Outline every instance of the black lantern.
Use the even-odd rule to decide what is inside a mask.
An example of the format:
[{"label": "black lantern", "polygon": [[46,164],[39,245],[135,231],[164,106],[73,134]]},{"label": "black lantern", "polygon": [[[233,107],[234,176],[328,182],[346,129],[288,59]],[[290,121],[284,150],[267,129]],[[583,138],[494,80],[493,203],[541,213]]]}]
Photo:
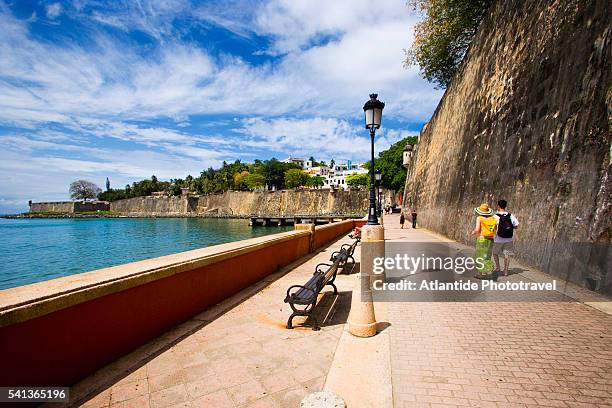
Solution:
[{"label": "black lantern", "polygon": [[375,180],[374,159],[374,146],[375,130],[380,128],[381,124],[382,114],[385,104],[377,99],[377,94],[370,94],[370,99],[364,104],[363,108],[365,116],[365,127],[370,130],[371,141],[371,145],[370,192],[370,203],[367,225],[378,225],[376,205]]},{"label": "black lantern", "polygon": [[365,115],[365,125],[366,129],[379,129],[381,125],[382,112],[384,108],[385,104],[377,99],[378,94],[370,94],[370,99],[365,103],[363,108]]}]

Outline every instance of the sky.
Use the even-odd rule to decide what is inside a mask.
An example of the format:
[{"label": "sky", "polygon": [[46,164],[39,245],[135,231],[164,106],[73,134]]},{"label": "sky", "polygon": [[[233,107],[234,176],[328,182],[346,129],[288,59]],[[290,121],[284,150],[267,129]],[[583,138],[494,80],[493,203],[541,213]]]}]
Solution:
[{"label": "sky", "polygon": [[443,93],[420,77],[417,67],[403,67],[404,52],[413,42],[413,26],[419,19],[403,0],[222,0],[210,1],[176,0],[76,0],[56,1],[0,0],[0,209],[0,214],[27,210],[27,201],[49,201],[69,199],[68,184],[77,179],[87,179],[103,187],[107,176],[115,189],[155,174],[161,180],[195,175],[210,166],[217,167],[224,161],[314,156],[318,160],[368,160],[369,136],[363,125],[363,105],[373,91],[386,103],[381,129],[376,133],[376,151],[380,151],[401,138],[417,133],[433,112]]}]

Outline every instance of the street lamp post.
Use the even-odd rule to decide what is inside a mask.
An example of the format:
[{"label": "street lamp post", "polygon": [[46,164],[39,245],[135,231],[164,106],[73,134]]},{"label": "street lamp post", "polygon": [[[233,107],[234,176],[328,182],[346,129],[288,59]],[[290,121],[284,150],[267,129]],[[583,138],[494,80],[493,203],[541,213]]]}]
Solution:
[{"label": "street lamp post", "polygon": [[375,131],[380,128],[382,114],[385,104],[377,99],[378,94],[370,94],[370,99],[364,104],[363,108],[365,116],[365,127],[370,130],[371,144],[371,156],[370,179],[370,201],[367,225],[378,225],[378,219],[376,213],[375,177],[374,160],[374,145]]},{"label": "street lamp post", "polygon": [[381,170],[376,168],[375,173],[376,187],[377,207],[377,216],[381,216],[382,212],[382,208],[381,197],[380,188],[382,176]]}]

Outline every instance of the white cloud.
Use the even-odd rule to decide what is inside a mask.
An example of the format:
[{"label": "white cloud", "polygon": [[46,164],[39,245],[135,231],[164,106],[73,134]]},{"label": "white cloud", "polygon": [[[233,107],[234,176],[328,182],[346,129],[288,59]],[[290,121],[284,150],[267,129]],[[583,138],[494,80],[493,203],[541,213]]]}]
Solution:
[{"label": "white cloud", "polygon": [[[250,138],[248,141],[249,145],[281,151],[294,156],[308,156],[313,155],[319,158],[367,158],[370,152],[370,143],[369,134],[363,130],[354,128],[346,121],[335,119],[312,118],[303,120],[282,118],[269,120],[258,118],[246,119],[241,131]],[[408,136],[413,136],[415,132],[401,131],[395,131],[387,132],[382,129],[376,134],[375,147],[377,152],[388,147],[392,143]]]},{"label": "white cloud", "polygon": [[[49,4],[46,17],[70,16],[88,24],[83,44],[42,42],[29,32],[30,20],[18,20],[0,4],[0,26],[4,27],[0,42],[0,124],[21,130],[0,135],[0,146],[9,150],[0,152],[2,174],[27,170],[33,181],[35,165],[51,169],[61,185],[81,171],[99,178],[115,171],[124,181],[155,174],[161,177],[180,177],[221,161],[271,151],[290,154],[366,158],[369,144],[366,133],[349,125],[362,117],[361,107],[370,92],[376,92],[387,103],[384,118],[413,123],[426,122],[442,94],[420,78],[416,69],[403,69],[403,49],[410,46],[415,19],[403,0],[387,1],[383,7],[375,0],[271,0],[261,3],[250,0],[208,1],[193,8],[183,0],[143,1],[98,4],[91,1]],[[270,36],[270,44],[262,52],[276,55],[275,63],[252,65],[239,56],[229,54],[213,55],[200,43],[183,41],[174,20],[187,17],[194,24],[222,26],[243,39]],[[142,30],[158,40],[154,46],[145,50],[110,35],[95,20],[127,32]],[[217,114],[238,116],[234,128],[243,138],[232,136],[232,126],[224,124],[225,135],[212,126],[201,132],[193,117],[205,118]],[[377,137],[377,151],[410,133],[400,129],[387,129],[384,124]],[[0,177],[0,191],[9,191],[17,186]],[[29,195],[33,189],[22,185],[18,190]],[[119,149],[129,143],[129,154]],[[49,196],[61,189],[53,190],[49,182]]]},{"label": "white cloud", "polygon": [[[68,117],[112,115],[114,119],[173,117],[178,121],[197,114],[232,113],[244,115],[320,115],[323,109],[325,114],[343,116],[358,113],[358,107],[371,91],[377,91],[389,104],[389,112],[401,119],[425,121],[441,95],[420,79],[417,72],[402,68],[403,50],[411,40],[411,26],[414,21],[402,1],[390,2],[388,7],[376,7],[373,1],[338,1],[328,6],[293,1],[268,3],[256,17],[260,33],[275,35],[274,46],[292,51],[274,65],[251,66],[234,55],[216,60],[196,45],[167,40],[159,44],[156,54],[144,58],[138,51],[99,33],[92,38],[95,45],[88,48],[43,44],[30,37],[24,25],[5,13],[0,14],[0,23],[9,28],[4,40],[0,40],[0,52],[5,56],[0,63],[0,72],[13,81],[0,83],[0,121],[8,122],[34,120],[64,120]],[[312,39],[327,32],[340,32],[338,39],[323,45],[300,49]],[[162,13],[145,2],[137,12],[122,17],[146,15],[161,19]],[[181,10],[180,2],[170,2],[166,9]],[[373,7],[383,14],[375,13],[374,22],[368,22]],[[326,10],[318,21],[311,15]]]},{"label": "white cloud", "polygon": [[62,11],[62,5],[59,3],[52,3],[46,7],[46,14],[48,18],[53,19],[57,18],[61,13]]}]

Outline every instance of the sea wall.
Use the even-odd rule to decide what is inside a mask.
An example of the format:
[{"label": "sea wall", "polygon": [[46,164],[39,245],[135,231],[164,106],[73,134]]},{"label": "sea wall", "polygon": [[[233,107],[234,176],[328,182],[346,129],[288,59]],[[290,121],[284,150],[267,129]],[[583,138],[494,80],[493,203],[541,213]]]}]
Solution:
[{"label": "sea wall", "polygon": [[131,263],[4,290],[0,299],[0,350],[4,350],[0,375],[0,384],[26,386],[68,386],[76,383],[97,370],[162,334],[167,330],[246,288],[362,224],[363,220],[347,220],[324,226],[319,226],[300,224],[292,231],[214,246]]},{"label": "sea wall", "polygon": [[559,277],[603,292],[612,293],[612,278],[610,270],[611,201],[612,183],[610,177],[612,140],[610,130],[612,102],[611,75],[611,2],[604,0],[508,0],[495,2],[489,15],[482,23],[465,59],[428,124],[421,131],[417,152],[410,167],[406,183],[404,206],[417,208],[419,224],[462,242],[473,242],[470,232],[476,222],[471,210],[483,201],[492,204],[503,197],[509,201],[509,211],[517,216],[522,226],[516,231],[515,250],[519,259]]},{"label": "sea wall", "polygon": [[146,197],[139,197],[111,202],[110,209],[113,212],[122,213],[128,215],[163,215],[167,216],[178,215],[185,215],[195,210],[198,201],[197,197],[186,197],[180,196],[174,197],[160,196],[162,197],[152,196]]},{"label": "sea wall", "polygon": [[318,190],[290,190],[270,192],[251,192],[233,191],[196,197],[139,197],[111,202],[110,210],[128,215],[197,215],[220,216],[239,216],[262,215],[272,216],[353,214],[362,215],[367,211],[369,194],[364,190],[340,191]]},{"label": "sea wall", "polygon": [[30,212],[37,213],[53,212],[62,213],[75,213],[97,211],[108,211],[110,208],[110,203],[98,201],[94,202],[81,202],[66,201],[62,202],[46,202],[32,203],[30,207]]}]

